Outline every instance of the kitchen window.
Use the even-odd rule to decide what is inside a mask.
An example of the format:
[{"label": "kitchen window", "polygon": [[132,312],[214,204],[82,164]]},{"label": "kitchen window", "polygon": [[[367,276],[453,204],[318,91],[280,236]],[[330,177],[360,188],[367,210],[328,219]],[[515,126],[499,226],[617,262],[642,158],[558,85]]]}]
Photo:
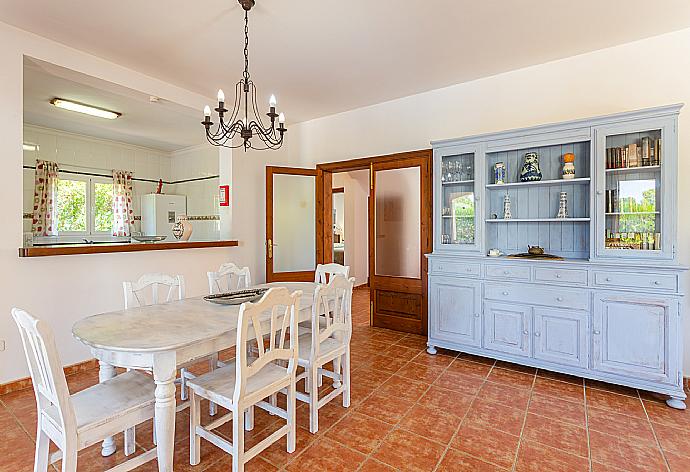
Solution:
[{"label": "kitchen window", "polygon": [[58,237],[43,237],[39,240],[66,242],[83,242],[83,239],[94,240],[118,240],[123,238],[116,238],[112,236],[113,210],[112,206],[113,192],[113,179],[100,177],[65,176],[60,178],[58,182],[56,209]]}]

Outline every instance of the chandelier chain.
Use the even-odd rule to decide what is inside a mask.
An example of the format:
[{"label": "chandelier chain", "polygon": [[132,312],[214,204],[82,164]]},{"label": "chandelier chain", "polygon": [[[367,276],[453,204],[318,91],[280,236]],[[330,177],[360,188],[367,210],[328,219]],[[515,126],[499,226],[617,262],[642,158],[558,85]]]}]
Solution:
[{"label": "chandelier chain", "polygon": [[249,69],[249,61],[248,57],[249,53],[249,40],[248,17],[248,11],[245,11],[245,44],[244,48],[245,64],[245,68],[243,76],[248,83],[250,77],[248,67]]}]

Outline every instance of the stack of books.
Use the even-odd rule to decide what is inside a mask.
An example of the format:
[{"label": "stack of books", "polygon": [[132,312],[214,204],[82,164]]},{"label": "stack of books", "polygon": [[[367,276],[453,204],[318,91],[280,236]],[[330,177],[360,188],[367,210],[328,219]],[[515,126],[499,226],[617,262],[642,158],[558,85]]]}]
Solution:
[{"label": "stack of books", "polygon": [[643,137],[639,143],[633,143],[623,147],[612,147],[606,149],[606,169],[631,168],[657,166],[661,164],[661,139],[654,139],[647,137]]}]

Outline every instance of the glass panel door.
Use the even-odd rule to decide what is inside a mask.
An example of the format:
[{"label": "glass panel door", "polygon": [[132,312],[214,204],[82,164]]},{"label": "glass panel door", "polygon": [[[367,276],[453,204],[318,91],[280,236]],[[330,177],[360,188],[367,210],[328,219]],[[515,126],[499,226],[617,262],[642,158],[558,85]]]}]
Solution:
[{"label": "glass panel door", "polygon": [[419,278],[421,273],[420,262],[420,233],[421,229],[420,204],[420,167],[407,167],[376,171],[375,214],[375,265],[376,275],[411,278]]},{"label": "glass panel door", "polygon": [[673,258],[674,194],[673,181],[677,177],[672,157],[675,152],[670,138],[673,124],[672,120],[662,119],[650,119],[632,124],[626,123],[602,127],[596,130],[597,154],[597,198],[596,253],[600,257],[667,258]]}]

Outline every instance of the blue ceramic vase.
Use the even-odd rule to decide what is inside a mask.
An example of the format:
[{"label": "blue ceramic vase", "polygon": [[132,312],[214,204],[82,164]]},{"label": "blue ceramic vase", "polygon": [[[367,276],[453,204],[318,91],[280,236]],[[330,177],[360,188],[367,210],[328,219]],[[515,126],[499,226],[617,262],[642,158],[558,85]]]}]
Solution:
[{"label": "blue ceramic vase", "polygon": [[520,173],[520,178],[521,182],[529,182],[538,181],[542,180],[542,174],[539,165],[539,160],[537,152],[529,152],[525,154],[524,163]]}]

